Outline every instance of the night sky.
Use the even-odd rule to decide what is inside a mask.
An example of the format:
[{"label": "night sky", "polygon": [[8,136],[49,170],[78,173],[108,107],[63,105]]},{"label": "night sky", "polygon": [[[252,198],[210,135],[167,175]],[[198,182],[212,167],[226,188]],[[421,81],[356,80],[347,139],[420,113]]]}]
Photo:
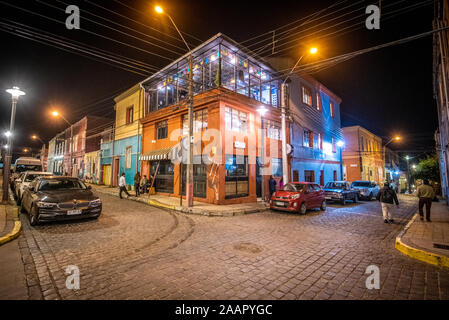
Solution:
[{"label": "night sky", "polygon": [[[199,1],[174,0],[158,2],[173,18],[181,30],[204,41],[220,31],[239,42],[280,27],[337,3],[334,7],[314,17],[315,21],[291,31],[302,33],[282,41],[295,40],[279,49],[294,46],[277,54],[299,57],[311,43],[319,48],[318,59],[324,59],[432,30],[433,8],[432,1],[382,0],[381,30],[366,30],[364,9],[367,5],[379,1],[283,1],[273,2],[251,1]],[[437,127],[437,115],[432,86],[432,36],[362,55],[312,75],[342,98],[341,112],[342,126],[360,125],[387,140],[398,133],[404,141],[391,147],[405,154],[421,157],[434,150],[433,135]],[[113,117],[113,96],[141,80],[143,76],[4,32],[4,26],[0,29],[1,43],[0,84],[1,132],[9,129],[11,98],[4,90],[16,84],[28,94],[20,100],[17,111],[15,144],[18,148],[40,146],[29,138],[31,134],[38,134],[46,142],[66,127],[65,123],[48,115],[51,109],[57,108],[73,123],[88,113]],[[153,10],[155,1],[58,1],[54,0],[30,1],[0,1],[1,23],[15,23],[39,29],[113,53],[137,60],[160,69],[187,51],[165,17],[157,15]],[[64,23],[67,16],[64,12],[43,3],[65,10],[67,4],[78,4],[81,10],[81,30],[66,30]],[[89,21],[84,18],[99,22],[148,41],[143,42]],[[100,19],[100,16],[171,44],[164,43]],[[85,29],[142,49],[138,50],[85,32]],[[356,30],[342,34],[328,35],[354,24]],[[34,15],[4,4],[7,3],[20,7],[43,16]],[[199,40],[187,36],[187,41],[193,45],[201,44]],[[419,2],[427,4],[407,11],[406,8]],[[270,37],[267,35],[244,44],[249,44]],[[117,16],[113,12],[129,17],[138,23]],[[156,43],[175,52],[159,48],[148,42]],[[254,50],[268,42],[266,41],[250,47]],[[344,13],[348,14],[335,20],[330,20]],[[303,63],[313,62],[308,57]],[[43,15],[60,22],[50,21]],[[157,33],[154,28],[168,35]],[[289,26],[296,26],[305,20]]]}]

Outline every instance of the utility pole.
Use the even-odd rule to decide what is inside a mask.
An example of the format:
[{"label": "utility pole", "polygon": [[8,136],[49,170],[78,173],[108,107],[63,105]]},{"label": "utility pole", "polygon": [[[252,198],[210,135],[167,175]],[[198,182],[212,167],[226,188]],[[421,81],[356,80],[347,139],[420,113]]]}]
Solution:
[{"label": "utility pole", "polygon": [[409,156],[406,156],[405,158],[407,162],[407,175],[408,191],[410,195],[411,192],[411,188],[410,173],[409,160]]},{"label": "utility pole", "polygon": [[286,86],[285,82],[281,84],[281,132],[282,154],[282,163],[283,181],[284,185],[288,183],[289,181],[289,175],[288,164],[287,153],[286,130],[286,104],[287,100],[286,91]]}]

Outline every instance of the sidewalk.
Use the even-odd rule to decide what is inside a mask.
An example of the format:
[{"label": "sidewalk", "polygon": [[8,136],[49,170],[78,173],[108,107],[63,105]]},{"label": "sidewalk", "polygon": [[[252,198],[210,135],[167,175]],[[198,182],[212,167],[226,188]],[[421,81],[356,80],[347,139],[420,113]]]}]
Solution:
[{"label": "sidewalk", "polygon": [[434,265],[440,266],[449,267],[449,210],[443,199],[438,202],[432,202],[431,217],[432,222],[421,221],[418,211],[405,228],[396,239],[396,249],[411,257]]},{"label": "sidewalk", "polygon": [[[260,202],[254,203],[237,204],[227,205],[217,205],[194,201],[193,207],[189,208],[185,206],[187,200],[183,199],[183,206],[180,206],[180,199],[177,197],[172,197],[160,195],[150,195],[146,194],[138,197],[132,196],[128,198],[131,200],[146,203],[156,207],[168,209],[184,213],[211,216],[233,216],[266,211],[270,209],[266,205]],[[119,197],[119,189],[116,187],[112,187],[91,184],[93,191],[96,192],[115,196]],[[129,191],[130,195],[134,195],[136,192]]]}]

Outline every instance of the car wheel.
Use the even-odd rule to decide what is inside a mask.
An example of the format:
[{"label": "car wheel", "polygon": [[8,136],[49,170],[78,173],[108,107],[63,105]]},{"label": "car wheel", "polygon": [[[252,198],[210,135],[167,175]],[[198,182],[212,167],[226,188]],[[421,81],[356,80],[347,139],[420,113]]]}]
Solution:
[{"label": "car wheel", "polygon": [[300,211],[299,209],[300,214],[306,214],[307,207],[305,202],[303,202],[300,207]]},{"label": "car wheel", "polygon": [[35,206],[32,206],[30,211],[29,214],[30,225],[32,226],[36,226],[38,224],[38,220],[36,208]]},{"label": "car wheel", "polygon": [[327,207],[327,204],[325,200],[321,203],[320,209],[321,211],[325,211]]},{"label": "car wheel", "polygon": [[369,195],[368,200],[371,201],[373,197],[373,193],[371,192]]}]

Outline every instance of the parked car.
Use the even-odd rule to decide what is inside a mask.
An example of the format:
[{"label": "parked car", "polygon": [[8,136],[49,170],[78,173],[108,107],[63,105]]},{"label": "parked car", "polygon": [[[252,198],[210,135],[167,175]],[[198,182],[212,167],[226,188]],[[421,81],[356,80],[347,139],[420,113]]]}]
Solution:
[{"label": "parked car", "polygon": [[17,204],[19,204],[20,205],[23,194],[25,190],[30,184],[34,179],[40,176],[51,176],[52,174],[53,173],[45,172],[27,171],[20,174],[18,179],[15,180],[15,193],[17,200]]},{"label": "parked car", "polygon": [[15,191],[15,180],[19,177],[20,173],[27,171],[33,171],[42,172],[43,170],[41,160],[36,158],[30,157],[19,157],[15,162],[12,168],[12,173],[10,177],[10,185],[12,190]]},{"label": "parked car", "polygon": [[375,199],[380,189],[380,188],[376,182],[372,181],[356,181],[352,182],[352,188],[354,189],[358,189],[360,192],[360,199],[372,200],[374,196]]},{"label": "parked car", "polygon": [[347,200],[352,200],[355,204],[359,197],[359,190],[351,188],[350,183],[346,181],[336,181],[332,182],[328,182],[324,188],[325,196],[326,200],[334,201],[338,201],[344,206]]},{"label": "parked car", "polygon": [[80,179],[71,177],[51,176],[40,176],[33,180],[29,187],[24,191],[21,204],[21,212],[28,212],[30,223],[33,226],[44,221],[65,220],[87,218],[98,218],[102,210],[102,203],[100,199],[92,193],[90,186],[86,186]]},{"label": "parked car", "polygon": [[292,182],[283,186],[282,190],[275,192],[270,200],[270,209],[294,212],[298,212],[305,215],[307,209],[319,208],[323,211],[326,210],[326,202],[324,192],[319,185],[306,182]]}]

